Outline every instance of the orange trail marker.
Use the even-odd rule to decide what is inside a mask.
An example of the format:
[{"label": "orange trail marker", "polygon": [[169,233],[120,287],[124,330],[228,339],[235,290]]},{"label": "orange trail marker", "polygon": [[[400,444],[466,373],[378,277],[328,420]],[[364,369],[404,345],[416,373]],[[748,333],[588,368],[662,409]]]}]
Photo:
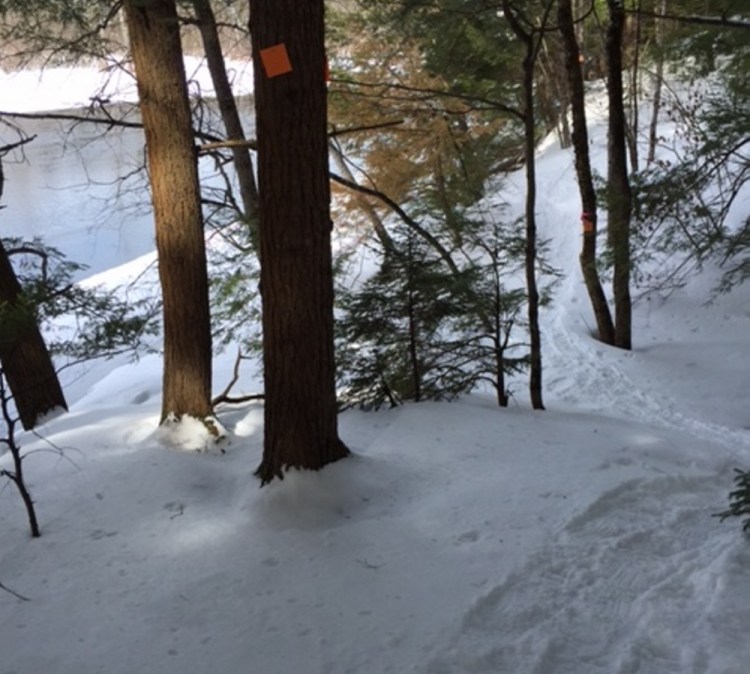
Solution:
[{"label": "orange trail marker", "polygon": [[284,42],[270,47],[260,50],[259,55],[267,77],[271,78],[286,74],[292,71],[292,67],[286,47]]}]

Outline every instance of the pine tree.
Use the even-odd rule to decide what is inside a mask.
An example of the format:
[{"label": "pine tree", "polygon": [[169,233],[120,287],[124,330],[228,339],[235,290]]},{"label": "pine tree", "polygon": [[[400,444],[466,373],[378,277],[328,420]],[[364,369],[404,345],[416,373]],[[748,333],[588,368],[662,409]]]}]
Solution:
[{"label": "pine tree", "polygon": [[456,322],[466,310],[470,272],[457,275],[447,268],[444,262],[427,243],[412,232],[401,230],[394,239],[396,247],[383,258],[379,270],[358,288],[341,291],[339,301],[342,311],[338,330],[341,395],[343,405],[377,409],[387,403],[392,406],[408,401],[449,399],[470,390],[475,382],[462,348],[461,336],[455,333]]}]

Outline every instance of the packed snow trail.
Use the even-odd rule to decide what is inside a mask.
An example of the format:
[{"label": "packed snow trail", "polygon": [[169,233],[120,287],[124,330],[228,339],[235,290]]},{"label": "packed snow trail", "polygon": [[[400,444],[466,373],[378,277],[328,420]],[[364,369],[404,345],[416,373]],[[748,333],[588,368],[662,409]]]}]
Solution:
[{"label": "packed snow trail", "polygon": [[750,658],[750,643],[740,635],[750,613],[745,602],[750,592],[750,546],[736,544],[738,540],[715,529],[707,542],[706,516],[721,485],[717,477],[665,477],[633,479],[610,490],[571,520],[554,540],[529,557],[522,565],[484,595],[465,613],[459,634],[454,643],[425,670],[429,674],[475,673],[482,674],[684,674],[688,673],[741,674]]},{"label": "packed snow trail", "polygon": [[[750,433],[741,423],[746,396],[746,335],[750,333],[750,293],[741,288],[733,299],[717,298],[718,308],[705,308],[710,283],[700,281],[677,293],[678,309],[660,319],[644,306],[635,305],[635,350],[629,353],[597,342],[591,335],[593,320],[578,263],[580,235],[571,233],[580,209],[576,193],[570,190],[571,155],[565,164],[554,150],[539,159],[541,236],[549,238],[553,261],[564,274],[553,304],[542,316],[545,399],[548,409],[581,410],[633,423],[634,436],[597,468],[602,471],[641,468],[645,473],[616,483],[582,508],[565,509],[567,521],[542,545],[474,601],[446,643],[423,671],[427,674],[744,674],[750,661],[750,644],[741,631],[750,618],[750,547],[735,530],[723,528],[709,515],[717,510],[717,496],[731,489],[731,467],[750,462]],[[650,353],[698,330],[688,324],[697,315],[734,328],[723,332],[726,354],[740,370],[735,411],[715,421],[707,404],[698,407],[699,414],[691,413],[687,388],[681,388],[679,379],[662,381],[648,368],[657,362]],[[708,395],[727,396],[720,372],[715,373],[716,382],[701,382]],[[714,449],[700,457],[687,446],[697,441]],[[693,389],[689,370],[684,383]]]}]

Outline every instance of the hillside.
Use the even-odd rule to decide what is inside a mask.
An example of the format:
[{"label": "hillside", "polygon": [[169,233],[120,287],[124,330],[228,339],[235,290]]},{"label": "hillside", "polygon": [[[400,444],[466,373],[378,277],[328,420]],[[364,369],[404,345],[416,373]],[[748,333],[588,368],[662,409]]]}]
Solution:
[{"label": "hillside", "polygon": [[[355,454],[317,474],[294,474],[261,490],[252,474],[261,457],[262,409],[258,403],[226,409],[220,417],[231,437],[223,453],[196,452],[203,440],[187,428],[182,437],[157,432],[161,365],[155,354],[132,364],[101,364],[71,384],[73,403],[70,412],[19,438],[27,454],[27,477],[42,520],[43,538],[30,541],[20,503],[11,485],[0,492],[0,582],[28,600],[0,592],[0,649],[7,674],[153,673],[374,674],[596,674],[743,674],[750,659],[750,547],[737,522],[720,523],[710,515],[724,509],[735,466],[750,468],[750,358],[750,287],[708,302],[716,276],[709,270],[672,294],[644,296],[635,307],[634,351],[626,353],[596,343],[578,268],[579,209],[571,154],[549,140],[539,152],[540,226],[550,242],[552,262],[564,275],[553,304],[542,314],[547,412],[533,412],[526,403],[523,380],[514,382],[515,400],[503,411],[480,393],[452,403],[415,404],[376,413],[349,411],[341,416],[341,435]],[[137,255],[125,254],[90,280],[115,285],[138,274],[153,258],[145,227]],[[91,250],[90,223],[51,230],[73,257]],[[594,160],[601,167],[605,150],[601,108],[595,100],[591,118]],[[522,212],[521,175],[501,188],[511,211]],[[217,357],[217,389],[229,378],[232,353]],[[244,372],[243,389],[257,386],[257,373]]]}]

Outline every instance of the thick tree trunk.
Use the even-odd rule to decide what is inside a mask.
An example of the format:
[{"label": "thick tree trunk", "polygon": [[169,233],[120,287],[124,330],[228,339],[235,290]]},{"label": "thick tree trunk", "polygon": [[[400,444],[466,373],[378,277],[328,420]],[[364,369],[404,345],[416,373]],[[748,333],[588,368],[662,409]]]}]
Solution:
[{"label": "thick tree trunk", "polygon": [[[68,409],[62,389],[49,352],[36,322],[33,307],[24,307],[19,301],[23,291],[16,276],[5,248],[0,239],[0,302],[8,316],[0,328],[0,366],[11,393],[23,428],[30,431],[41,416],[57,408]],[[0,159],[0,198],[3,192],[4,178]],[[11,315],[13,320],[7,320]]]},{"label": "thick tree trunk", "polygon": [[615,330],[606,296],[602,287],[597,267],[596,251],[597,243],[597,199],[592,174],[589,153],[589,143],[585,110],[585,95],[583,78],[579,57],[579,46],[576,38],[571,4],[571,0],[559,0],[558,11],[558,23],[562,36],[565,53],[565,64],[569,85],[573,123],[572,138],[575,154],[575,165],[582,205],[583,237],[582,250],[579,258],[584,280],[596,320],[599,340],[607,344],[613,345],[615,340]]},{"label": "thick tree trunk", "polygon": [[622,65],[622,41],[625,15],[622,0],[608,0],[610,20],[607,30],[606,46],[608,69],[608,90],[609,112],[608,135],[608,175],[607,186],[609,243],[612,249],[614,266],[613,285],[615,308],[615,346],[630,350],[632,342],[632,313],[630,291],[631,256],[630,251],[630,226],[632,199],[628,175],[626,143],[626,121],[623,90]]},{"label": "thick tree trunk", "polygon": [[125,9],[137,79],[141,113],[145,132],[155,220],[160,279],[163,297],[164,341],[164,364],[162,422],[172,415],[178,418],[184,415],[203,418],[211,414],[211,341],[207,270],[197,162],[177,18],[174,0],[125,0]]},{"label": "thick tree trunk", "polygon": [[260,200],[260,244],[265,390],[265,428],[263,461],[256,472],[263,484],[281,477],[287,468],[318,469],[349,454],[338,436],[333,333],[333,286],[327,128],[327,92],[325,80],[324,0],[250,0],[250,27],[254,50],[256,120],[258,140],[258,169]]},{"label": "thick tree trunk", "polygon": [[[214,13],[209,0],[193,0],[193,5],[204,48],[207,63],[214,87],[220,112],[228,140],[245,140],[245,134],[227,73]],[[232,152],[241,196],[245,219],[253,226],[257,224],[259,205],[259,199],[250,150],[246,147],[233,147]]]}]

